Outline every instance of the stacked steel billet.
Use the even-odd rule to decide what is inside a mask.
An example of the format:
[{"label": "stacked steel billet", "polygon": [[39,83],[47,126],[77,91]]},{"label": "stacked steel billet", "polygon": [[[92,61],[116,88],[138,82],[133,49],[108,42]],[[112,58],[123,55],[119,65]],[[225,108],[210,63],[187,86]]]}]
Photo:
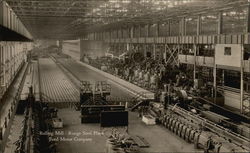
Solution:
[{"label": "stacked steel billet", "polygon": [[129,103],[134,100],[134,96],[136,95],[136,91],[135,93],[134,90],[131,90],[124,86],[118,83],[113,81],[108,77],[104,75],[103,74],[92,70],[91,68],[87,67],[81,63],[73,60],[69,58],[65,58],[61,57],[62,58],[56,57],[56,60],[67,72],[68,73],[73,77],[75,81],[72,82],[79,82],[77,86],[76,84],[77,88],[80,84],[80,82],[84,77],[84,80],[89,81],[93,84],[94,83],[97,81],[106,81],[112,85],[111,88],[112,91],[110,96],[108,97],[107,98],[113,102],[116,101],[124,102],[124,105],[126,102],[130,102]]},{"label": "stacked steel billet", "polygon": [[[63,65],[63,64],[59,62],[57,58],[60,58],[60,56],[56,54],[57,55],[53,54],[49,57],[57,64],[57,65],[63,72],[68,78],[75,86],[76,88],[80,88],[80,80],[68,69],[64,66]],[[61,58],[63,58],[63,57],[66,58],[66,57],[64,57],[63,54]]]},{"label": "stacked steel billet", "polygon": [[234,151],[239,152],[249,152],[250,148],[248,146],[250,140],[223,127],[216,124],[197,115],[187,111],[177,106],[170,105],[168,109],[165,114],[160,118],[160,122],[167,128],[188,142],[193,143],[196,148],[202,148],[206,151],[211,151],[219,153],[220,152],[230,152]]},{"label": "stacked steel billet", "polygon": [[40,58],[39,61],[40,80],[41,84],[41,93],[42,101],[46,102],[63,103],[70,103],[79,102],[79,92],[76,88],[67,77],[58,67],[52,59],[46,58]]}]

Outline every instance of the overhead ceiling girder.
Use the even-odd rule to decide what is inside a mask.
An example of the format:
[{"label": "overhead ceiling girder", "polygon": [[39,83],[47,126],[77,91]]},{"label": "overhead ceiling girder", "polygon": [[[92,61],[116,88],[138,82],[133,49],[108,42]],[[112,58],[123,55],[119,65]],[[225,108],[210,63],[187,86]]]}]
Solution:
[{"label": "overhead ceiling girder", "polygon": [[[125,27],[140,24],[140,25],[164,22],[170,19],[176,19],[182,17],[200,14],[213,11],[217,11],[248,4],[245,0],[218,0],[214,1],[208,0],[192,0],[192,3],[187,3],[184,5],[178,5],[161,10],[157,10],[153,3],[158,0],[140,1],[142,0],[131,0],[131,2],[127,4],[121,3],[123,0],[117,0],[117,2],[110,3],[109,0],[6,0],[11,7],[25,25],[25,26],[30,28],[32,33],[36,35],[36,37],[58,37],[69,36],[71,37],[91,31],[98,31],[102,29],[111,29]],[[103,4],[117,4],[117,6],[107,5],[100,7]],[[181,1],[167,0],[170,1],[177,2]],[[165,8],[162,4],[159,6]]]}]

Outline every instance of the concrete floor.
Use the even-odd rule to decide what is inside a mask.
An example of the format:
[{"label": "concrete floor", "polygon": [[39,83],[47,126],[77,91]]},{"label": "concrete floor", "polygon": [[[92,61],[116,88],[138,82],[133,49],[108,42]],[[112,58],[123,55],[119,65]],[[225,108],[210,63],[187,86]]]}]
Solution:
[{"label": "concrete floor", "polygon": [[[63,119],[64,123],[64,127],[62,130],[64,133],[63,135],[57,137],[65,137],[66,139],[57,142],[58,150],[61,153],[72,153],[95,152],[105,152],[105,147],[107,136],[111,131],[111,129],[101,129],[99,124],[81,124],[80,117],[80,113],[72,109],[59,109],[58,116]],[[194,149],[194,145],[186,142],[164,127],[159,125],[151,126],[146,125],[137,117],[137,113],[129,112],[129,135],[136,135],[144,137],[150,144],[150,148],[141,149],[140,152],[199,152],[199,150]],[[108,81],[111,85],[112,90],[111,95],[112,98],[134,98],[131,94],[116,84],[109,81],[109,79],[79,64],[74,61],[67,59],[61,58],[60,61],[66,68],[71,70],[72,73],[80,78],[80,80],[87,80],[93,83],[96,81]],[[76,136],[72,135],[72,133],[76,134],[80,132],[84,132],[79,137],[77,135],[78,140],[73,140]],[[119,129],[119,131],[125,131],[125,129]],[[103,133],[104,130],[105,135],[97,135]],[[93,134],[94,131],[98,134]],[[58,129],[60,133],[61,129]],[[68,138],[72,138],[72,140]]]},{"label": "concrete floor", "polygon": [[[95,152],[105,152],[105,145],[108,133],[102,131],[112,131],[109,129],[101,129],[99,124],[81,124],[80,119],[80,113],[72,109],[59,109],[58,116],[63,119],[64,125],[64,129],[59,129],[56,131],[63,131],[64,133],[63,135],[57,137],[65,137],[66,139],[57,142],[58,150],[61,153],[72,153]],[[143,137],[149,142],[150,146],[149,148],[145,148],[140,150],[140,152],[203,152],[200,150],[194,149],[194,145],[186,142],[167,129],[160,125],[147,126],[137,117],[137,113],[131,112],[129,114],[129,135],[138,135]],[[74,135],[79,133],[79,132],[84,132],[80,135],[76,136]],[[125,129],[120,129],[120,131],[125,131]],[[77,137],[77,140],[74,140],[74,137]],[[73,138],[73,140],[69,140],[68,138]]]}]

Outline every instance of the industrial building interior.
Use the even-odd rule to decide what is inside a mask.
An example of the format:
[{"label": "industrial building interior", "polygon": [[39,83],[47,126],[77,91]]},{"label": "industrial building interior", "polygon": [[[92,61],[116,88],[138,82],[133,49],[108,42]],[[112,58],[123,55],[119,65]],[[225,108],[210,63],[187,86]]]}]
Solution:
[{"label": "industrial building interior", "polygon": [[0,0],[0,153],[94,153],[98,152],[113,153],[191,152],[196,153],[250,153],[250,0],[244,0]]}]

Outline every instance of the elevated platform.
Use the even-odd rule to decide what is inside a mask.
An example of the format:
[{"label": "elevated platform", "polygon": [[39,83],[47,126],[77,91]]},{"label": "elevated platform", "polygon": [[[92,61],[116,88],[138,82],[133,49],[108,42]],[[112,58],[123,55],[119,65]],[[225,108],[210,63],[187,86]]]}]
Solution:
[{"label": "elevated platform", "polygon": [[29,87],[33,86],[33,92],[35,95],[35,97],[36,101],[40,101],[40,95],[39,86],[39,82],[38,77],[39,79],[38,68],[38,62],[36,61],[32,61],[27,73],[26,76],[23,88],[21,93],[20,100],[23,101],[21,100],[26,100],[27,96],[28,98],[29,91]]},{"label": "elevated platform", "polygon": [[28,65],[26,62],[22,68],[21,68],[16,77],[10,86],[8,91],[6,92],[5,97],[1,100],[0,107],[0,129],[2,134],[3,140],[0,141],[0,152],[4,150],[4,147],[7,141],[7,138],[10,132],[10,127],[12,123],[12,119],[13,119],[18,101],[21,92],[21,88],[24,82],[25,73]]}]

